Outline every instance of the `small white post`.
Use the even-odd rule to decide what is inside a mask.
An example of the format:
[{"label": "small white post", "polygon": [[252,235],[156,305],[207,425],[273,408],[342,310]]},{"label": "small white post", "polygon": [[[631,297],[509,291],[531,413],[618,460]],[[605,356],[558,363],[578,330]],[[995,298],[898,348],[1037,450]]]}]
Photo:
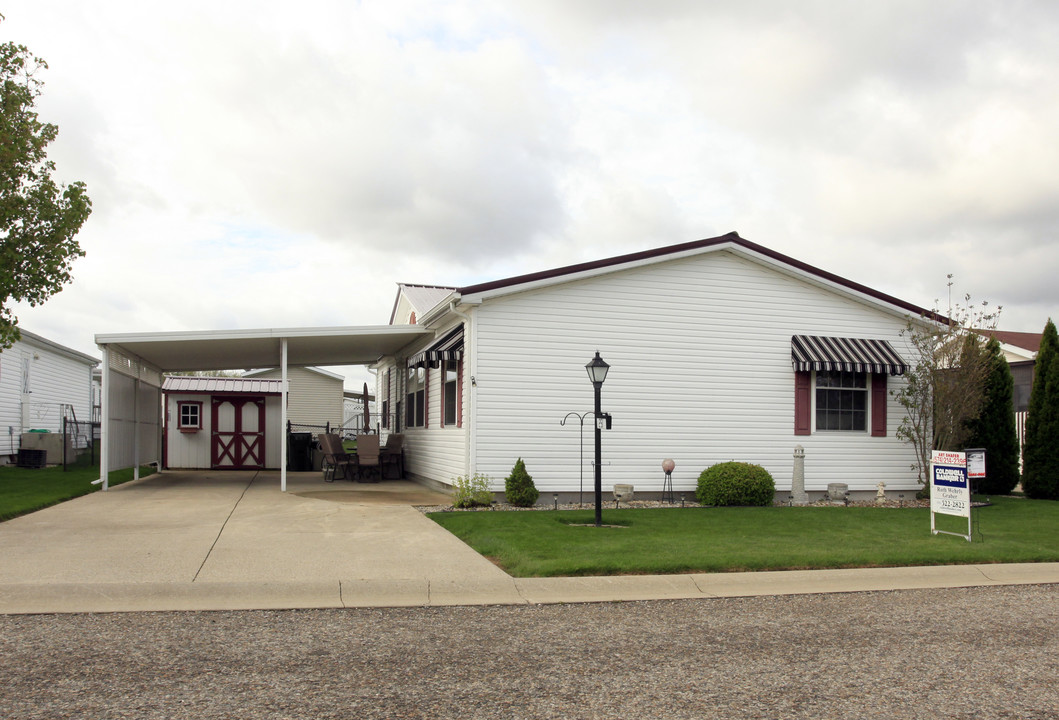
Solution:
[{"label": "small white post", "polygon": [[803,447],[800,444],[795,446],[794,455],[794,463],[792,481],[792,504],[797,505],[807,505],[809,502],[808,496],[805,490],[804,465],[805,452]]}]

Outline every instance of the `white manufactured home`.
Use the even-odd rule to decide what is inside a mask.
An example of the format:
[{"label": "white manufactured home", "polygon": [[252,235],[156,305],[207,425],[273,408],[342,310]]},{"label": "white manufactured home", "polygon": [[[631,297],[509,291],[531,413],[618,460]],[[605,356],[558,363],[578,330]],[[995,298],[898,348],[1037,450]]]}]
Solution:
[{"label": "white manufactured home", "polygon": [[[804,448],[806,490],[823,492],[829,483],[846,483],[851,492],[874,491],[881,481],[891,493],[917,489],[913,451],[895,435],[904,412],[889,393],[902,386],[911,353],[901,334],[907,323],[930,313],[922,308],[806,264],[732,234],[459,288],[430,285],[400,285],[388,325],[345,327],[100,335],[96,339],[104,353],[104,474],[155,452],[146,435],[138,440],[124,428],[161,423],[134,410],[133,394],[150,399],[162,371],[278,366],[281,379],[297,366],[365,364],[376,374],[375,399],[381,433],[402,432],[408,476],[428,483],[450,485],[457,477],[482,473],[497,492],[520,457],[543,493],[576,493],[592,486],[593,387],[584,368],[597,352],[612,367],[602,389],[602,409],[613,421],[603,433],[602,486],[631,483],[639,493],[663,490],[662,459],[674,459],[673,486],[676,493],[691,493],[702,470],[718,462],[737,460],[761,464],[773,474],[781,496],[791,488],[795,446]],[[284,433],[288,406],[280,400],[278,418],[264,417],[270,433]],[[286,487],[285,444],[280,442],[281,487]]]},{"label": "white manufactured home", "polygon": [[[780,492],[791,489],[794,447],[804,447],[807,491],[823,491],[832,482],[846,483],[851,491],[874,491],[880,481],[892,492],[916,489],[912,450],[895,436],[903,411],[888,392],[902,385],[909,351],[901,334],[909,319],[927,311],[746,241],[734,233],[721,237],[461,288],[435,288],[432,309],[416,311],[416,323],[434,334],[377,363],[378,397],[391,427],[404,433],[409,474],[447,485],[459,476],[477,473],[488,475],[496,492],[520,457],[542,493],[578,491],[592,486],[593,387],[584,368],[597,351],[611,367],[602,390],[602,410],[612,417],[612,428],[603,432],[602,476],[606,491],[616,483],[632,483],[638,492],[663,490],[662,460],[675,459],[675,492],[692,493],[700,472],[714,463],[735,460],[761,464],[773,474]],[[400,324],[415,311],[407,286],[400,286],[391,323]]]},{"label": "white manufactured home", "polygon": [[[314,367],[289,367],[288,372],[288,419],[292,425],[302,425],[317,428],[329,426],[337,429],[344,421],[344,377],[335,373]],[[280,380],[281,372],[279,368],[248,371],[243,377],[252,378]]]},{"label": "white manufactured home", "polygon": [[[62,433],[64,416],[86,423],[93,419],[92,370],[99,363],[98,359],[56,343],[23,329],[19,340],[9,348],[0,352],[0,458],[7,462],[25,444],[22,438],[32,430],[47,430],[49,434]],[[49,452],[48,463],[62,462],[57,453]],[[41,439],[27,437],[37,448]]]}]

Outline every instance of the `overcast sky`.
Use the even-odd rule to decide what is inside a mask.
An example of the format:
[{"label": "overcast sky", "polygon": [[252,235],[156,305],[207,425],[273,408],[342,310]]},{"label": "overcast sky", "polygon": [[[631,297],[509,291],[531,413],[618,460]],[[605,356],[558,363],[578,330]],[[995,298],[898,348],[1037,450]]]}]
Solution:
[{"label": "overcast sky", "polygon": [[[462,285],[736,231],[754,242],[920,305],[946,304],[946,274],[954,273],[954,294],[1002,305],[1001,328],[1038,332],[1059,305],[1059,3],[1004,1],[814,2],[572,0],[512,2],[308,0],[304,2],[8,0],[1,8],[0,41],[14,40],[49,62],[38,112],[61,131],[49,152],[63,181],[85,180],[95,210],[78,237],[88,256],[76,261],[73,283],[40,308],[18,307],[22,327],[92,355],[96,333],[376,324],[388,322],[398,282]],[[364,373],[346,372],[358,387]]]}]

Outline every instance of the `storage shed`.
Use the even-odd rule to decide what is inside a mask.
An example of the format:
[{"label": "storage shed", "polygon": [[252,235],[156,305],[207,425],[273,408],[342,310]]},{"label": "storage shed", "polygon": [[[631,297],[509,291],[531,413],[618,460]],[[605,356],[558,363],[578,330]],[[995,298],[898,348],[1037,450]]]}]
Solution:
[{"label": "storage shed", "polygon": [[174,376],[166,378],[162,387],[165,405],[163,460],[165,468],[184,469],[219,469],[242,470],[280,468],[281,446],[285,438],[279,427],[282,382],[278,379]]}]

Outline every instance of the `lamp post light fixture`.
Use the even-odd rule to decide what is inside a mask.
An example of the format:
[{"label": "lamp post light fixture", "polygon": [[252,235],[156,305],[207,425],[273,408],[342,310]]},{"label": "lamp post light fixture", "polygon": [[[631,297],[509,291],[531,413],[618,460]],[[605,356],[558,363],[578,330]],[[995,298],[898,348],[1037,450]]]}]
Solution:
[{"label": "lamp post light fixture", "polygon": [[601,388],[606,378],[610,366],[601,357],[597,350],[594,357],[585,367],[594,388],[595,444],[594,480],[595,526],[599,528],[602,524],[602,491],[601,468],[601,421],[602,417],[601,404]]}]

